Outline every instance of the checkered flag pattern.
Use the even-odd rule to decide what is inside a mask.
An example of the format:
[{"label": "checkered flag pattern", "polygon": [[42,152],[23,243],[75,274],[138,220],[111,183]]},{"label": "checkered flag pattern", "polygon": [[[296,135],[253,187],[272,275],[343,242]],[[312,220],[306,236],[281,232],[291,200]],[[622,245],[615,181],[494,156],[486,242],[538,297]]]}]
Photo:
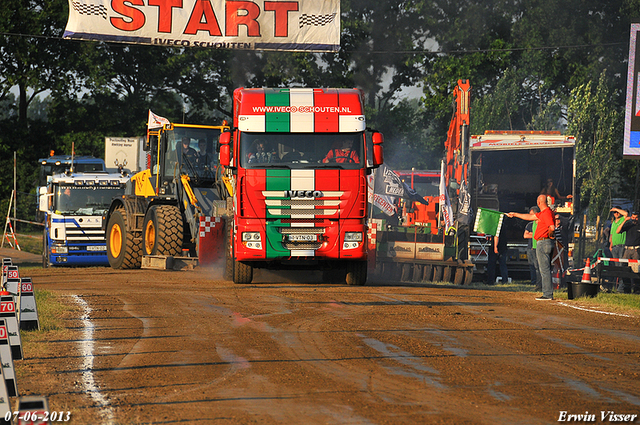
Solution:
[{"label": "checkered flag pattern", "polygon": [[216,227],[221,223],[221,217],[212,217],[208,216],[206,217],[200,217],[200,237],[205,237],[206,234]]},{"label": "checkered flag pattern", "polygon": [[302,14],[299,18],[299,28],[306,26],[324,26],[332,22],[336,18],[336,13],[331,14],[323,15],[312,15]]},{"label": "checkered flag pattern", "polygon": [[71,4],[73,4],[73,9],[78,13],[82,15],[95,15],[102,16],[106,21],[107,17],[107,10],[105,6],[101,4],[99,5],[88,4],[84,4],[80,2],[75,1]]}]

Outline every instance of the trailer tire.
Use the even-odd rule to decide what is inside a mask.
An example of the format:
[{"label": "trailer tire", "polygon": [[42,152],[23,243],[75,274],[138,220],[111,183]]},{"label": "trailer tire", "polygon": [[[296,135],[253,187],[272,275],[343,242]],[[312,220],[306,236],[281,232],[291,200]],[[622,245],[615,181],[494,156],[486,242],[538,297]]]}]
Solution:
[{"label": "trailer tire", "polygon": [[469,267],[465,269],[465,277],[463,285],[469,285],[472,283],[473,277],[473,269]]},{"label": "trailer tire", "polygon": [[140,268],[142,252],[142,241],[135,241],[128,225],[127,216],[123,207],[118,207],[112,212],[107,226],[106,239],[108,261],[112,268],[117,269],[131,269]]},{"label": "trailer tire", "polygon": [[433,273],[433,266],[430,264],[428,264],[424,266],[423,273],[422,281],[432,281]]},{"label": "trailer tire", "polygon": [[405,263],[400,265],[401,271],[401,275],[400,280],[403,282],[410,282],[412,279],[412,264],[410,263]]},{"label": "trailer tire", "polygon": [[456,267],[455,271],[454,282],[455,285],[461,285],[464,283],[465,273],[465,268],[461,267]]},{"label": "trailer tire", "polygon": [[433,273],[433,277],[432,281],[435,282],[439,282],[443,280],[444,268],[444,266],[440,265],[435,265],[434,268]]},{"label": "trailer tire", "polygon": [[235,284],[251,284],[253,277],[253,267],[250,265],[243,262],[237,261],[234,260],[234,273],[233,280]]},{"label": "trailer tire", "polygon": [[413,273],[412,274],[412,281],[416,282],[420,282],[422,277],[423,268],[421,264],[414,264],[412,268]]},{"label": "trailer tire", "polygon": [[176,206],[170,205],[154,205],[149,208],[145,216],[143,227],[144,251],[145,255],[154,255],[177,256],[181,253],[184,229],[183,222],[180,210]]},{"label": "trailer tire", "polygon": [[346,265],[346,281],[347,285],[354,286],[361,286],[365,285],[367,278],[367,261],[349,261]]},{"label": "trailer tire", "polygon": [[447,282],[452,282],[452,267],[450,266],[444,266],[442,281]]}]

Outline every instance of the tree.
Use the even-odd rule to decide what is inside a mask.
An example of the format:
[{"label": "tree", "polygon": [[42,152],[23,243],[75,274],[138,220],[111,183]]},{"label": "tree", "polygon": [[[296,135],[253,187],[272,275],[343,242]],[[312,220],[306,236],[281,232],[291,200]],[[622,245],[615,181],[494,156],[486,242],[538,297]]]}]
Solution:
[{"label": "tree", "polygon": [[584,205],[589,205],[589,217],[606,216],[610,207],[610,201],[620,168],[623,130],[624,126],[624,114],[622,108],[615,106],[620,104],[616,93],[611,87],[604,71],[600,76],[596,87],[592,82],[588,82],[572,90],[568,110],[568,132],[576,137],[577,143],[576,159],[577,163],[577,177],[582,199]]},{"label": "tree", "polygon": [[[0,32],[5,33],[0,38],[0,101],[14,87],[18,88],[17,116],[19,125],[27,125],[27,110],[31,101],[39,94],[48,90],[59,90],[63,87],[68,87],[74,83],[73,72],[77,48],[71,43],[60,40],[68,12],[67,0],[4,0],[0,13]],[[33,36],[20,36],[22,34]]]}]

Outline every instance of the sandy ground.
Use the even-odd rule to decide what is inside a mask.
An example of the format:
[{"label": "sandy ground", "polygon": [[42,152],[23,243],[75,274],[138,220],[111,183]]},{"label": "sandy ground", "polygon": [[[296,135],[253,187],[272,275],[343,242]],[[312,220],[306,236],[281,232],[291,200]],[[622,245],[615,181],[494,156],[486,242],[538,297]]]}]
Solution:
[{"label": "sandy ground", "polygon": [[595,414],[601,424],[601,413],[640,414],[640,319],[576,309],[580,301],[535,302],[533,294],[379,281],[360,288],[324,284],[317,273],[258,273],[253,285],[238,285],[222,280],[221,270],[197,268],[191,271],[173,272],[149,270],[118,271],[107,268],[26,269],[36,287],[59,294],[70,309],[63,318],[67,330],[54,339],[34,343],[17,364],[19,393],[47,395],[51,410],[71,413],[71,423],[139,424],[208,423],[277,424],[283,423],[398,424],[429,423],[546,424],[570,414]]}]

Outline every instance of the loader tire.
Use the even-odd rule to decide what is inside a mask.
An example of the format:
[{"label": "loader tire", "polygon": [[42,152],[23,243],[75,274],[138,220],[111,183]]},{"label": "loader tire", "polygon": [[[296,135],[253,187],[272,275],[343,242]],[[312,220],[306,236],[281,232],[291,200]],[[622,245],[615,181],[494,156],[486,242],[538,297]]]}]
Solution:
[{"label": "loader tire", "polygon": [[346,265],[346,281],[347,285],[354,286],[361,286],[365,285],[367,278],[367,261],[349,261]]},{"label": "loader tire", "polygon": [[142,245],[141,241],[135,239],[130,231],[128,224],[127,216],[124,208],[120,207],[112,212],[107,225],[106,239],[107,247],[107,255],[109,263],[113,269],[133,269],[140,268],[142,253]]},{"label": "loader tire", "polygon": [[184,230],[182,217],[180,211],[176,206],[170,205],[154,205],[149,208],[145,216],[143,225],[144,255],[177,256],[181,254]]}]

